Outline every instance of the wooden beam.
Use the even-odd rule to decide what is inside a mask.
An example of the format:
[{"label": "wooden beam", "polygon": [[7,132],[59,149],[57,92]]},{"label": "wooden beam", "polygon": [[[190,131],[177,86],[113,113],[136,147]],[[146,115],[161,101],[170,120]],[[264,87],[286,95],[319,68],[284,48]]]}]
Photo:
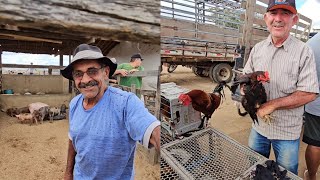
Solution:
[{"label": "wooden beam", "polygon": [[[0,47],[0,76],[2,75],[2,66],[3,68],[2,61],[2,54],[1,45]],[[0,94],[1,92],[1,82],[0,83]],[[1,77],[0,77],[0,81],[1,81]]]},{"label": "wooden beam", "polygon": [[63,1],[57,0],[48,1],[32,0],[17,0],[15,1],[5,0],[0,2],[0,21],[3,23],[7,23],[21,27],[25,27],[52,32],[66,34],[84,34],[91,37],[115,40],[154,43],[158,44],[160,41],[160,6],[159,1],[141,0],[134,0],[128,1],[124,0],[104,1],[98,1],[104,3],[98,3],[97,1],[81,0],[67,0]]},{"label": "wooden beam", "polygon": [[71,41],[74,42],[84,42],[88,40],[90,38],[85,36],[77,34],[78,35],[72,34],[74,35],[65,34],[50,32],[43,30],[39,30],[27,28],[20,27],[18,31],[3,29],[2,30],[0,26],[0,33],[7,34],[24,36],[38,38],[42,38],[52,40],[67,42]]},{"label": "wooden beam", "polygon": [[11,34],[0,33],[0,36],[4,36],[5,38],[5,36],[9,37],[9,39],[19,40],[28,41],[46,42],[48,42],[58,44],[62,44],[62,41],[50,40],[51,39],[37,38],[28,36],[24,36]]},{"label": "wooden beam", "polygon": [[250,41],[252,38],[253,27],[254,17],[254,12],[255,8],[256,0],[248,0],[246,6],[246,10],[244,24],[245,24],[243,30],[243,38],[242,45],[246,46],[245,47],[244,64],[245,65],[248,59],[249,55],[250,47],[254,45],[250,43]]}]

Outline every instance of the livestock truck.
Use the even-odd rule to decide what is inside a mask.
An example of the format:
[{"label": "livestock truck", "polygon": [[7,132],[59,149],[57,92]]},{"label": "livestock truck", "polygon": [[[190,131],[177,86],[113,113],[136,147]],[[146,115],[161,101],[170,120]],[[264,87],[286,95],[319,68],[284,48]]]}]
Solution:
[{"label": "livestock truck", "polygon": [[[269,34],[262,16],[266,11],[268,0],[249,0],[245,1],[225,0],[161,0],[161,62],[169,64],[170,68],[179,65],[187,66],[191,68],[195,75],[203,77],[207,77],[216,82],[224,81],[229,82],[232,80],[234,67],[241,68],[247,60],[250,49],[258,42],[266,38]],[[291,30],[292,35],[305,42],[309,38],[310,28],[312,23],[311,19],[299,14],[299,22]]]}]

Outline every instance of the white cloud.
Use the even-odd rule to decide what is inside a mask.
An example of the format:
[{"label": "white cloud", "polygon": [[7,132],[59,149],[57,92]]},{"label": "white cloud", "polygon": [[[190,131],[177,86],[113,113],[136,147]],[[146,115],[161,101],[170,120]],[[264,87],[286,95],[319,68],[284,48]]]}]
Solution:
[{"label": "white cloud", "polygon": [[[28,65],[31,63],[33,63],[35,65],[59,65],[60,59],[59,61],[59,56],[48,55],[38,54],[33,54],[17,53],[7,52],[3,52],[2,57],[2,63],[5,64],[23,64]],[[69,61],[68,56],[64,56],[63,58],[64,58],[63,64],[66,65],[70,63],[68,63]]]},{"label": "white cloud", "polygon": [[312,19],[312,24],[313,24],[312,28],[320,28],[320,16],[319,12],[320,6],[320,0],[306,0],[302,6],[298,10],[299,13]]}]

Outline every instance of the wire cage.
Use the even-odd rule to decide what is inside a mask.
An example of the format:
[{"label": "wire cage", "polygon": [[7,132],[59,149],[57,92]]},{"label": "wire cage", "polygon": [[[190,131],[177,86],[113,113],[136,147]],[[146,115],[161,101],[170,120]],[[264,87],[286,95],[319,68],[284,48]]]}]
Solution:
[{"label": "wire cage", "polygon": [[193,109],[192,105],[186,106],[181,105],[178,101],[178,98],[181,93],[185,93],[189,91],[188,89],[177,86],[174,82],[167,83],[161,84],[161,103],[160,107],[161,115],[161,126],[167,130],[170,135],[174,138],[183,134],[187,132],[197,130],[201,123],[201,113]]},{"label": "wire cage", "polygon": [[[212,128],[209,128],[195,133],[190,137],[179,140],[173,141],[163,145],[161,149],[161,155],[164,161],[178,174],[180,179],[218,179],[225,180],[230,179],[234,180],[240,176],[250,168],[257,163],[262,162],[267,159],[246,147],[241,145],[232,139]],[[164,163],[160,168],[165,168]],[[161,177],[167,177],[164,173]],[[165,173],[165,170],[160,172]]]}]

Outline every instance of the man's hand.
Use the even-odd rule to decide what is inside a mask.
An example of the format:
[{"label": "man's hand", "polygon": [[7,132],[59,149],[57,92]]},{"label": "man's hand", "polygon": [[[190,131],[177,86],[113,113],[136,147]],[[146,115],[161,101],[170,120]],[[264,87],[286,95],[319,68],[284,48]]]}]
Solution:
[{"label": "man's hand", "polygon": [[73,171],[75,163],[75,160],[76,152],[74,148],[71,140],[69,140],[68,147],[68,149],[67,164],[64,176],[64,180],[73,180]]},{"label": "man's hand", "polygon": [[69,173],[65,172],[64,176],[64,180],[73,180],[73,175]]},{"label": "man's hand", "polygon": [[259,118],[263,118],[267,115],[270,115],[272,113],[276,110],[275,106],[273,106],[273,104],[269,102],[262,104],[258,110],[257,111],[257,116],[261,117]]},{"label": "man's hand", "polygon": [[135,72],[140,70],[137,69],[133,69],[128,72],[131,74]]},{"label": "man's hand", "polygon": [[128,71],[123,69],[116,70],[117,72],[117,74],[121,74],[121,76],[125,76],[124,77],[128,75]]},{"label": "man's hand", "polygon": [[150,139],[150,143],[154,146],[157,151],[160,152],[160,135],[161,131],[160,126],[157,126],[152,132]]}]

